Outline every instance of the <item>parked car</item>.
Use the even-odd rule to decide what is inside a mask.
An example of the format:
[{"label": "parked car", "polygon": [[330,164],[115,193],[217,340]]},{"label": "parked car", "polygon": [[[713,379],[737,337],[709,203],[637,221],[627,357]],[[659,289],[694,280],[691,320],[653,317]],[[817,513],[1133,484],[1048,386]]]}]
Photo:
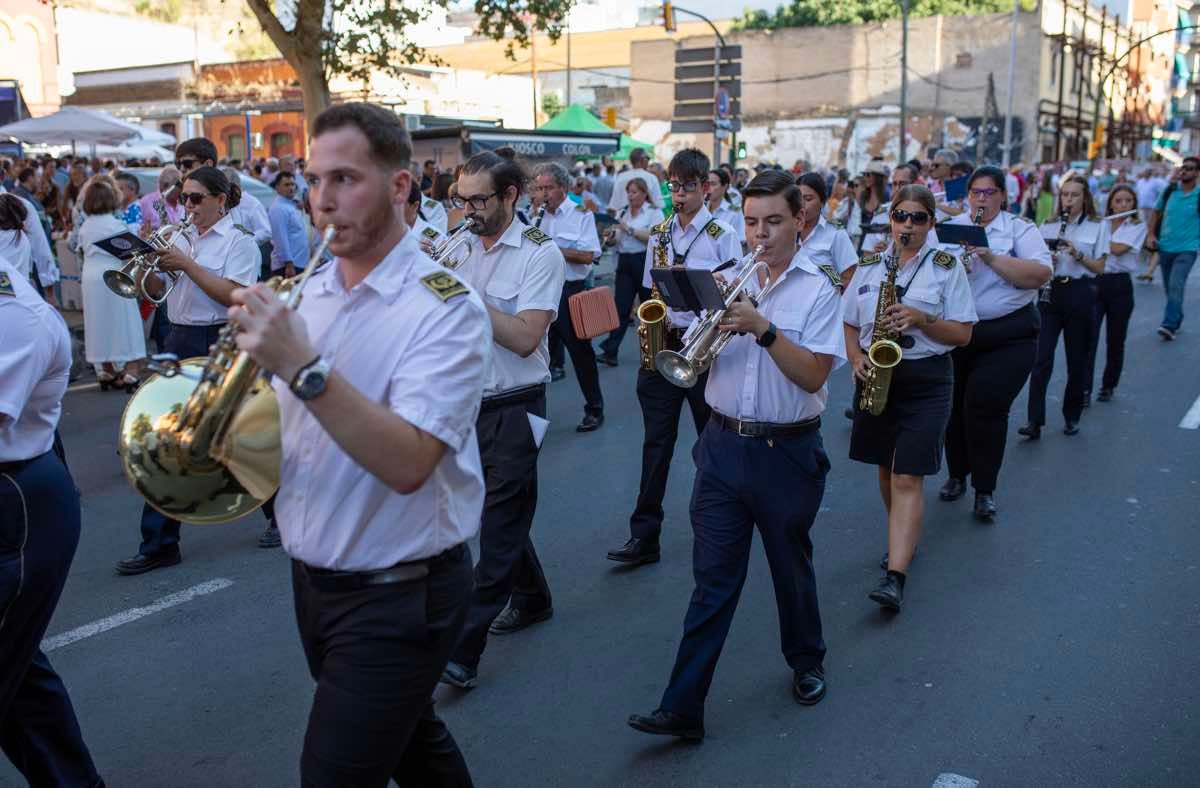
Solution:
[{"label": "parked car", "polygon": [[[275,191],[255,178],[242,174],[240,180],[243,196],[250,195],[259,200],[268,209],[276,197]],[[136,176],[139,182],[139,193],[143,195],[157,191],[158,177],[162,168],[152,167],[139,167],[135,168],[125,168],[121,171],[128,172]]]}]

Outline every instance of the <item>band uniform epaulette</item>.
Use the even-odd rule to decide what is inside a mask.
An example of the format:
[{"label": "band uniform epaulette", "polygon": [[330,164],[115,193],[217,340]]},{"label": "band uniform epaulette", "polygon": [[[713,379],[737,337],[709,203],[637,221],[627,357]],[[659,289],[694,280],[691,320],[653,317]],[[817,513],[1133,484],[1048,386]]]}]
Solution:
[{"label": "band uniform epaulette", "polygon": [[15,296],[15,290],[7,274],[0,272],[0,295]]},{"label": "band uniform epaulette", "polygon": [[440,236],[440,232],[435,228],[431,226],[427,226],[422,232],[423,236],[430,239],[436,239]]},{"label": "band uniform epaulette", "polygon": [[668,218],[659,224],[651,228],[651,234],[662,234],[668,232],[670,227],[671,218]]},{"label": "band uniform epaulette", "polygon": [[423,203],[424,207],[430,209],[434,209],[438,207],[439,203],[432,199],[426,198]]},{"label": "band uniform epaulette", "polygon": [[951,254],[944,251],[936,251],[933,257],[933,263],[938,266],[948,270],[953,268],[956,263],[958,258]]},{"label": "band uniform epaulette", "polygon": [[436,272],[422,277],[420,281],[436,296],[444,302],[456,296],[468,293],[468,288],[451,274],[447,272]]},{"label": "band uniform epaulette", "polygon": [[825,263],[827,264],[819,264],[818,267],[829,279],[832,285],[836,288],[840,290],[842,286],[842,280],[835,267],[831,264]]},{"label": "band uniform epaulette", "polygon": [[542,231],[537,227],[529,227],[521,234],[526,238],[527,238],[536,244],[541,245],[551,240],[551,237]]},{"label": "band uniform epaulette", "polygon": [[873,253],[862,256],[858,265],[870,265],[879,263],[881,261],[882,257],[880,253]]},{"label": "band uniform epaulette", "polygon": [[717,239],[725,232],[717,223],[709,223],[706,233],[712,238]]},{"label": "band uniform epaulette", "polygon": [[246,226],[236,222],[233,226],[240,231],[249,236],[253,236],[253,232],[248,228]]}]

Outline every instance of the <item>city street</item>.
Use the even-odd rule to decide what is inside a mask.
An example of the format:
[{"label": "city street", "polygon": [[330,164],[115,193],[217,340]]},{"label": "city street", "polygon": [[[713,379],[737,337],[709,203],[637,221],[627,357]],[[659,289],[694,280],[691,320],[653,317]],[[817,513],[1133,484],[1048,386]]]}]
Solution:
[{"label": "city street", "polygon": [[[1124,378],[1112,402],[1092,404],[1074,438],[1060,432],[1065,362],[1060,351],[1042,440],[1026,444],[1015,434],[1025,415],[1024,393],[1014,408],[995,525],[980,525],[971,517],[971,494],[950,505],[936,499],[943,477],[926,480],[926,531],[910,574],[903,613],[889,617],[868,599],[887,540],[874,469],[847,459],[849,372],[835,371],[822,433],[833,466],[813,538],[826,642],[829,695],[815,708],[792,701],[769,574],[757,542],[748,582],[709,697],[704,742],[688,744],[633,732],[625,718],[656,708],[671,668],[692,583],[688,514],[694,431],[684,416],[668,492],[662,563],[629,570],[604,558],[625,537],[639,477],[642,424],[635,394],[637,338],[629,331],[618,368],[601,367],[607,422],[594,434],[576,435],[583,401],[572,374],[550,387],[550,427],[539,464],[541,497],[533,534],[555,596],[555,617],[519,634],[491,639],[473,692],[439,686],[435,697],[481,788],[544,786],[1010,786],[1195,786],[1200,776],[1200,429],[1200,279],[1196,274],[1188,296],[1189,321],[1173,344],[1154,335],[1165,303],[1161,283],[1138,285]],[[141,501],[125,481],[115,451],[118,420],[127,397],[81,381],[67,396],[61,429],[71,469],[83,494],[84,532],[66,590],[47,635],[50,658],[67,683],[96,764],[110,787],[294,786],[312,687],[296,631],[287,557],[255,545],[265,520],[257,512],[233,524],[183,529],[183,564],[137,577],[117,577],[113,563],[136,552]],[[10,765],[0,758],[0,787],[24,784]]]}]

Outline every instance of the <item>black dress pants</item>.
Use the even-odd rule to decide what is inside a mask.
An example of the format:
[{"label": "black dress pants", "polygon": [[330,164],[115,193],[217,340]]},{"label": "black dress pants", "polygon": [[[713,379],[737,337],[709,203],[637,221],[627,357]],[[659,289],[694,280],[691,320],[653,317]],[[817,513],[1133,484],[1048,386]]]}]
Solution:
[{"label": "black dress pants", "polygon": [[598,413],[603,411],[603,402],[595,353],[590,340],[581,339],[576,336],[570,317],[568,298],[586,289],[585,280],[565,282],[563,288],[557,315],[549,330],[551,341],[550,353],[552,367],[561,366],[563,361],[559,350],[558,363],[555,363],[555,338],[563,345],[570,356],[577,380],[585,399],[585,409],[590,412]]},{"label": "black dress pants", "polygon": [[976,492],[989,493],[994,492],[1005,449],[1009,413],[1013,402],[1029,377],[1036,357],[1039,316],[1035,305],[1031,303],[1007,315],[979,322],[975,325],[970,343],[951,352],[954,369],[953,403],[945,443],[949,476],[966,481],[969,475]]},{"label": "black dress pants", "polygon": [[1030,380],[1028,404],[1028,423],[1040,426],[1045,425],[1045,399],[1049,381],[1052,375],[1059,334],[1063,337],[1067,361],[1067,379],[1063,400],[1062,412],[1066,421],[1077,422],[1081,417],[1084,398],[1087,356],[1096,298],[1096,284],[1092,279],[1082,278],[1065,281],[1055,280],[1051,285],[1051,302],[1038,304],[1041,321],[1036,360]]},{"label": "black dress pants", "polygon": [[1134,294],[1131,276],[1127,273],[1110,273],[1097,277],[1098,291],[1089,346],[1086,379],[1086,392],[1090,394],[1094,380],[1095,362],[1102,322],[1105,328],[1106,350],[1106,363],[1102,376],[1101,389],[1116,389],[1123,369],[1124,349],[1128,327],[1134,308]]},{"label": "black dress pants", "polygon": [[640,297],[643,302],[649,298],[650,290],[642,286],[645,267],[645,252],[623,253],[618,255],[615,277],[615,301],[620,323],[618,328],[614,329],[600,345],[601,351],[608,356],[616,357],[625,334],[632,320],[631,314],[635,297]]},{"label": "black dress pants", "polygon": [[486,399],[477,422],[477,431],[486,489],[480,534],[480,556],[474,571],[474,585],[465,627],[450,660],[471,667],[476,667],[485,648],[489,626],[511,598],[512,607],[533,613],[552,607],[550,590],[530,537],[537,501],[537,460],[539,451],[533,437],[527,413],[545,417],[545,390],[532,401],[489,409]]},{"label": "black dress pants", "polygon": [[316,687],[301,754],[301,780],[304,788],[382,788],[394,779],[401,787],[472,786],[466,763],[451,734],[435,713],[432,694],[462,627],[471,588],[470,550],[463,544],[429,560],[427,577],[382,585],[352,587],[355,573],[318,573],[293,560],[293,591],[299,634]]},{"label": "black dress pants", "polygon": [[712,411],[703,397],[708,375],[707,370],[692,388],[683,388],[674,385],[656,371],[638,369],[637,393],[643,416],[644,426],[641,478],[636,506],[630,520],[631,537],[646,539],[658,539],[665,513],[662,504],[668,479],[670,465],[677,439],[680,415],[685,402],[689,405],[698,435],[702,433]]}]

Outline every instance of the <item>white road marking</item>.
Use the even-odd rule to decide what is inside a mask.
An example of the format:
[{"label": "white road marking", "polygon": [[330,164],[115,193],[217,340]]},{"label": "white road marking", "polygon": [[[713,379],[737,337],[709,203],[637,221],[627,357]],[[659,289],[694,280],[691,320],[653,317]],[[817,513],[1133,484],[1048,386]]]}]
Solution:
[{"label": "white road marking", "polygon": [[961,775],[950,773],[942,773],[937,776],[931,788],[977,788],[979,781]]},{"label": "white road marking", "polygon": [[84,383],[72,385],[67,388],[67,392],[71,392],[96,388],[100,387],[97,381],[90,383]]},{"label": "white road marking", "polygon": [[166,596],[144,607],[136,607],[43,640],[40,646],[44,652],[49,652],[153,614],[184,603],[197,597],[209,594],[231,586],[234,581],[224,578],[217,578]]},{"label": "white road marking", "polygon": [[1200,396],[1198,396],[1189,409],[1179,424],[1180,428],[1193,430],[1200,428]]}]

